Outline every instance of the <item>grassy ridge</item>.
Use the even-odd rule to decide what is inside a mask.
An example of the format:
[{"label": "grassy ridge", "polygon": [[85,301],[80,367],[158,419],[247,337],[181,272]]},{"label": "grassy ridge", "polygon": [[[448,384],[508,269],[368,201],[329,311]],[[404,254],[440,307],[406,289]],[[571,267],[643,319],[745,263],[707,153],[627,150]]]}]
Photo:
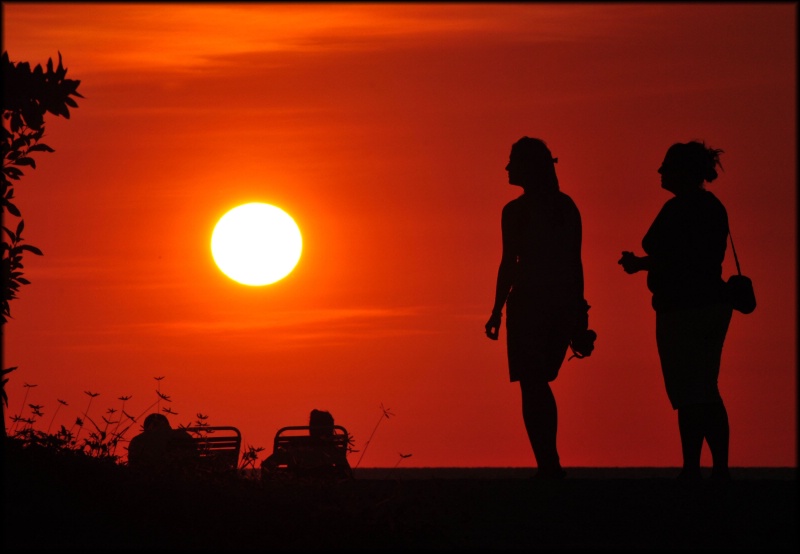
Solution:
[{"label": "grassy ridge", "polygon": [[706,483],[687,489],[668,477],[606,478],[581,477],[558,482],[541,482],[519,476],[486,478],[456,476],[444,479],[417,474],[419,478],[366,477],[340,483],[264,482],[235,475],[148,477],[134,474],[127,467],[73,453],[7,447],[3,453],[4,479],[3,552],[88,549],[121,550],[163,549],[178,550],[263,550],[548,549],[677,549],[794,550],[798,545],[796,479],[737,479],[723,490]]}]

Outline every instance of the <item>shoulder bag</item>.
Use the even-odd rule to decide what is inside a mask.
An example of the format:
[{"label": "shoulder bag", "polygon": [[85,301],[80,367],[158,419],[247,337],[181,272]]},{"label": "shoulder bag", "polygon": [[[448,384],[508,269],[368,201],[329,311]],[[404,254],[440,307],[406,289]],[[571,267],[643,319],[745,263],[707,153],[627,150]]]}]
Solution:
[{"label": "shoulder bag", "polygon": [[744,314],[749,314],[753,312],[756,306],[756,300],[752,280],[741,273],[740,266],[731,234],[729,229],[728,237],[729,236],[737,270],[737,274],[730,276],[726,284],[726,294],[729,302],[733,309]]}]

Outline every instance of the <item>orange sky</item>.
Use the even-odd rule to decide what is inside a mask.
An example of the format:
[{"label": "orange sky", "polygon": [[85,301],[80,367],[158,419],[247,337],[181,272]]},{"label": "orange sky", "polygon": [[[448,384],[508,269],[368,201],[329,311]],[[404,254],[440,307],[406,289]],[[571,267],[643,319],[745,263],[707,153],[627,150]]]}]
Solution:
[{"label": "orange sky", "polygon": [[[46,253],[26,260],[25,274],[32,282],[11,305],[13,319],[5,326],[4,366],[18,366],[8,385],[9,414],[20,414],[24,400],[43,406],[45,429],[63,399],[55,424],[70,426],[96,392],[89,416],[120,408],[119,396],[132,396],[125,409],[136,416],[157,400],[156,387],[171,398],[172,424],[189,424],[200,411],[212,424],[239,426],[246,444],[270,448],[280,426],[304,424],[311,408],[327,409],[356,439],[351,465],[372,466],[405,466],[533,466],[534,460],[522,425],[518,386],[508,382],[504,337],[497,343],[484,337],[500,254],[500,210],[521,191],[508,185],[504,169],[512,143],[525,134],[545,139],[556,157],[561,189],[572,196],[583,214],[586,293],[598,338],[593,356],[565,363],[553,387],[559,406],[559,449],[565,466],[678,466],[681,458],[676,418],[663,389],[654,336],[654,315],[643,275],[629,276],[616,263],[622,250],[634,250],[669,194],[660,189],[657,169],[669,144],[697,139],[724,150],[722,177],[709,187],[726,204],[742,268],[754,281],[760,306],[748,317],[735,312],[724,352],[720,386],[730,416],[732,466],[796,466],[796,3],[631,4],[101,4],[4,2],[3,45],[12,60],[43,64],[60,52],[83,97],[69,119],[49,117],[45,142],[57,152],[43,155],[15,188],[28,242]],[[251,200],[272,203],[292,214],[304,234],[304,254],[292,275],[273,285],[252,289],[229,280],[213,264],[209,243],[214,224],[228,209]],[[723,274],[736,271],[729,252]],[[381,421],[381,404],[395,415]]]}]

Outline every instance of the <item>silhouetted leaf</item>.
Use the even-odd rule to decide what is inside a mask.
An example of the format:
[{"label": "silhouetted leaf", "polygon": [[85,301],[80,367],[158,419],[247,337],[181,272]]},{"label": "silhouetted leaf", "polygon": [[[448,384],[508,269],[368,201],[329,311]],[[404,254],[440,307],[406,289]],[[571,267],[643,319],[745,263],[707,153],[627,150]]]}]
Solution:
[{"label": "silhouetted leaf", "polygon": [[31,146],[28,150],[30,151],[28,152],[40,151],[51,152],[49,153],[55,152],[55,150],[49,146],[43,143],[39,143],[41,144],[35,144]]},{"label": "silhouetted leaf", "polygon": [[21,214],[17,207],[13,204],[9,202],[5,202],[5,207],[7,211],[16,217],[20,217],[22,215]]},{"label": "silhouetted leaf", "polygon": [[[26,135],[23,135],[18,138],[12,141],[11,150],[16,151],[29,143],[30,138]],[[17,151],[13,153],[18,153]]]},{"label": "silhouetted leaf", "polygon": [[57,74],[59,79],[60,80],[64,78],[67,70],[63,67],[62,61],[62,57],[60,51],[58,53],[59,61],[57,70]]},{"label": "silhouetted leaf", "polygon": [[25,244],[24,244],[19,247],[23,250],[24,250],[28,251],[36,255],[43,256],[43,252],[38,248],[34,246]]},{"label": "silhouetted leaf", "polygon": [[5,174],[9,177],[13,179],[18,179],[23,173],[20,169],[13,167],[4,167],[3,170]]},{"label": "silhouetted leaf", "polygon": [[18,159],[13,162],[16,165],[27,165],[32,166],[35,170],[35,161],[33,158],[27,157],[23,157]]}]

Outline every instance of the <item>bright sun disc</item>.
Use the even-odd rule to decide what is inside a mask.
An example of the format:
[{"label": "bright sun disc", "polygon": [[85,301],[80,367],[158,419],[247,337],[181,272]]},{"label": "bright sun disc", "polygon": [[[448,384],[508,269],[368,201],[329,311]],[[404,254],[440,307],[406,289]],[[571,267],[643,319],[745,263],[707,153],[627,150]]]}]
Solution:
[{"label": "bright sun disc", "polygon": [[278,207],[263,203],[248,203],[237,207],[226,213],[216,225],[211,238],[211,247],[213,258],[222,272],[233,280],[246,285],[259,286],[270,284],[282,279],[292,271],[298,262],[302,251],[302,237],[299,229],[292,217]]}]

